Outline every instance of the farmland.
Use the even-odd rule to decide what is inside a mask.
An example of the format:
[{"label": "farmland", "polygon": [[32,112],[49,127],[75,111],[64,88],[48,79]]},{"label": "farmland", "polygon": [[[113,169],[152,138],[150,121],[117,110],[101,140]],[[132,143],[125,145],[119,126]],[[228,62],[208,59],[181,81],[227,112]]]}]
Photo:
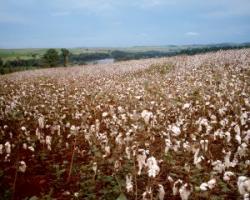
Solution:
[{"label": "farmland", "polygon": [[137,200],[168,199],[172,200],[203,199],[248,199],[250,191],[250,95],[250,49],[241,49],[216,52],[190,56],[183,55],[179,56],[126,61],[109,64],[78,66],[67,68],[62,67],[20,72],[0,76],[0,198],[5,199],[98,199]]}]

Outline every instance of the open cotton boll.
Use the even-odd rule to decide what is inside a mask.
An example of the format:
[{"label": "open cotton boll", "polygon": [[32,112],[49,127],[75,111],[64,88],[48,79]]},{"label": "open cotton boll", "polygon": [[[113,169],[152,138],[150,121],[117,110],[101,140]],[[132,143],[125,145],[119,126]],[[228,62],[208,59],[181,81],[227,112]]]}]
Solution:
[{"label": "open cotton boll", "polygon": [[143,110],[141,114],[141,117],[145,120],[143,121],[147,124],[149,124],[150,119],[153,117],[153,113],[146,110]]},{"label": "open cotton boll", "polygon": [[164,200],[165,192],[163,185],[159,184],[158,185],[159,189],[158,190],[158,199],[160,200]]},{"label": "open cotton boll", "polygon": [[202,183],[199,188],[200,188],[201,191],[207,191],[209,188],[207,183]]},{"label": "open cotton boll", "polygon": [[214,179],[212,179],[207,182],[209,189],[213,189],[216,185],[216,179],[212,178]]},{"label": "open cotton boll", "polygon": [[239,176],[238,179],[237,184],[239,193],[243,196],[246,194],[249,194],[250,192],[250,178],[249,178],[245,176]]},{"label": "open cotton boll", "polygon": [[224,174],[223,179],[225,181],[230,181],[232,178],[233,177],[236,175],[234,173],[230,171],[226,171]]},{"label": "open cotton boll", "polygon": [[172,190],[173,194],[173,195],[177,195],[180,188],[183,182],[181,179],[178,179],[178,180],[174,182]]},{"label": "open cotton boll", "polygon": [[44,116],[40,116],[38,119],[38,124],[40,129],[43,129],[45,127]]},{"label": "open cotton boll", "polygon": [[128,193],[133,191],[133,187],[132,176],[133,175],[130,174],[126,175],[126,189]]},{"label": "open cotton boll", "polygon": [[181,133],[180,127],[174,124],[170,125],[169,126],[170,131],[171,130],[174,135],[175,136],[179,136]]},{"label": "open cotton boll", "polygon": [[188,200],[190,195],[191,195],[192,191],[192,186],[186,183],[185,184],[181,186],[179,190],[180,196],[182,200]]},{"label": "open cotton boll", "polygon": [[147,159],[147,164],[146,164],[148,168],[148,176],[150,177],[154,177],[152,178],[156,177],[156,174],[157,176],[160,170],[159,165],[158,167],[157,160],[156,161],[155,157],[151,156],[151,157]]},{"label": "open cotton boll", "polygon": [[26,170],[27,166],[25,162],[24,161],[20,161],[19,166],[19,168],[18,168],[20,172],[24,173]]},{"label": "open cotton boll", "polygon": [[143,166],[146,166],[146,160],[147,156],[146,155],[146,151],[143,149],[139,149],[138,152],[137,158],[138,166],[139,170],[138,168],[138,175],[141,175],[141,173]]},{"label": "open cotton boll", "polygon": [[5,150],[7,154],[10,154],[11,152],[11,146],[10,142],[7,141],[5,144]]},{"label": "open cotton boll", "polygon": [[3,154],[3,144],[0,144],[0,155]]}]

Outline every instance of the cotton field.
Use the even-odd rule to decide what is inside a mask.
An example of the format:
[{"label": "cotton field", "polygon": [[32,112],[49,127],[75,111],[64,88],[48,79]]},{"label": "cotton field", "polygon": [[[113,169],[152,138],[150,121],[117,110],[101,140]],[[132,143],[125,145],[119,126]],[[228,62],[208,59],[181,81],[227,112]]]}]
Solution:
[{"label": "cotton field", "polygon": [[250,200],[250,49],[244,49],[190,56],[179,56],[168,58],[151,59],[66,68],[57,68],[29,71],[0,76],[0,196],[4,199],[50,199],[155,200],[229,199]]}]

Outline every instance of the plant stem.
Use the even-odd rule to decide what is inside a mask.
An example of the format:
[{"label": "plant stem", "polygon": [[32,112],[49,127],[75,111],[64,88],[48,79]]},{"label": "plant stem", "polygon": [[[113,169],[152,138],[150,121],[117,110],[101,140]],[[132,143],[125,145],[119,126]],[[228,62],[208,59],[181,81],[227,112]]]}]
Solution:
[{"label": "plant stem", "polygon": [[70,180],[71,174],[72,173],[73,163],[75,153],[76,141],[76,137],[74,143],[73,148],[73,152],[72,153],[70,166],[69,173],[67,179],[67,184]]}]

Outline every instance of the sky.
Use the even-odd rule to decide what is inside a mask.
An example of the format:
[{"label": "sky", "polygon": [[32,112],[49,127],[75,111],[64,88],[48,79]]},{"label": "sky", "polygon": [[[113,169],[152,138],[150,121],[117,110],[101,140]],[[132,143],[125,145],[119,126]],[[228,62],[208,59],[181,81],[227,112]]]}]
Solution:
[{"label": "sky", "polygon": [[0,0],[0,48],[33,48],[64,47],[68,48],[73,47],[118,47],[141,46],[176,45],[195,44],[205,44],[231,42],[235,43],[250,42],[250,0],[144,0]]}]

